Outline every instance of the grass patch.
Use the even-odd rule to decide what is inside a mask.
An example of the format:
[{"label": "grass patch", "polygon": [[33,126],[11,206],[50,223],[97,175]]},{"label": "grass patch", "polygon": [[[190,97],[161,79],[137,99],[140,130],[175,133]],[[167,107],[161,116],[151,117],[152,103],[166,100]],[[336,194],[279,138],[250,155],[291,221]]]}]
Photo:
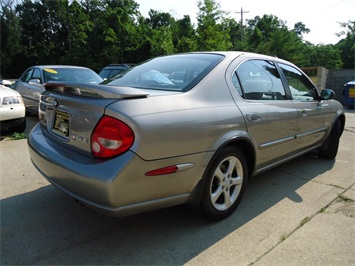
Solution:
[{"label": "grass patch", "polygon": [[21,133],[15,132],[13,133],[11,138],[14,140],[26,139],[26,137],[24,133]]},{"label": "grass patch", "polygon": [[284,233],[280,236],[280,240],[282,241],[286,240],[286,239],[288,236],[288,234]]},{"label": "grass patch", "polygon": [[312,219],[308,218],[310,217],[306,217],[301,221],[300,226],[301,227]]},{"label": "grass patch", "polygon": [[339,195],[339,197],[342,201],[347,202],[353,202],[355,201],[350,198],[343,195]]},{"label": "grass patch", "polygon": [[326,208],[322,208],[317,212],[320,213],[324,213]]}]

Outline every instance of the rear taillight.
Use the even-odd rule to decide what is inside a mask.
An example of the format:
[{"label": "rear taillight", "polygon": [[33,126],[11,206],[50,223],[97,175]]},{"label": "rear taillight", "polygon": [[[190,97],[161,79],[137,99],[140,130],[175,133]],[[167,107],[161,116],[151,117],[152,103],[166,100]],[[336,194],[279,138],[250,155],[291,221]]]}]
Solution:
[{"label": "rear taillight", "polygon": [[111,117],[107,116],[103,116],[98,123],[92,135],[91,142],[91,146],[92,154],[96,157],[102,158],[106,158],[116,156],[125,152],[131,147],[134,141],[134,134],[132,130],[128,125],[121,121]]}]

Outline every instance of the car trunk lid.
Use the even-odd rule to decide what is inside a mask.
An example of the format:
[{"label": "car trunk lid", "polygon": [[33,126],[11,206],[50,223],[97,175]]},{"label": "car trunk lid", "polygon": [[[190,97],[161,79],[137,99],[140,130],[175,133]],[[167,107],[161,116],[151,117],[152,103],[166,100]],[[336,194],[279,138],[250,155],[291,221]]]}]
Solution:
[{"label": "car trunk lid", "polygon": [[100,119],[104,114],[107,106],[117,101],[141,98],[145,98],[150,94],[142,90],[126,87],[116,87],[101,85],[66,84],[52,83],[46,85],[46,91],[41,96],[39,107],[39,118],[43,131],[49,140],[60,144],[61,146],[76,150],[81,153],[91,156],[91,135]]}]

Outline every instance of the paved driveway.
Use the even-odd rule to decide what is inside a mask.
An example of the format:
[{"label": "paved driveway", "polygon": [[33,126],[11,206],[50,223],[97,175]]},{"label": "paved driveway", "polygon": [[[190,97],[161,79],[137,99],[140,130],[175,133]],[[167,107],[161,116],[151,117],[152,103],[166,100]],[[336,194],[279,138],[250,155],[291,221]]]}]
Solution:
[{"label": "paved driveway", "polygon": [[[336,161],[321,159],[309,154],[260,175],[251,180],[241,204],[235,213],[225,220],[213,224],[183,206],[175,207],[123,218],[114,218],[102,215],[82,206],[52,186],[39,174],[31,163],[28,153],[26,140],[12,140],[6,138],[0,142],[1,212],[1,265],[94,265],[243,265],[355,265],[355,191],[354,187],[355,153],[355,112],[348,112],[346,129],[340,143],[340,149]],[[30,117],[29,126],[37,121],[35,117]]]}]

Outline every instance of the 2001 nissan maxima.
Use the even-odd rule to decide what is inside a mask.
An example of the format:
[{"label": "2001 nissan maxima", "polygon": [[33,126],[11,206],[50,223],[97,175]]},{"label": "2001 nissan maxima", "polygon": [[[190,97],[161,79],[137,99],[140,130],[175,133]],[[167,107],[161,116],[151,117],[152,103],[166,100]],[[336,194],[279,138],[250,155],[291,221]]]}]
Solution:
[{"label": "2001 nissan maxima", "polygon": [[336,157],[339,141],[345,122],[344,110],[340,103],[334,100],[334,92],[326,89],[319,91],[307,76],[293,64],[277,58],[244,52],[200,52],[159,57],[129,69],[118,76],[99,85],[59,84],[48,84],[39,104],[39,122],[32,131],[28,140],[31,159],[41,174],[55,186],[84,204],[111,215],[120,216],[186,203],[198,205],[209,218],[216,220],[223,219],[232,213],[241,200],[248,178],[310,151],[317,150],[320,156],[331,159]]}]

